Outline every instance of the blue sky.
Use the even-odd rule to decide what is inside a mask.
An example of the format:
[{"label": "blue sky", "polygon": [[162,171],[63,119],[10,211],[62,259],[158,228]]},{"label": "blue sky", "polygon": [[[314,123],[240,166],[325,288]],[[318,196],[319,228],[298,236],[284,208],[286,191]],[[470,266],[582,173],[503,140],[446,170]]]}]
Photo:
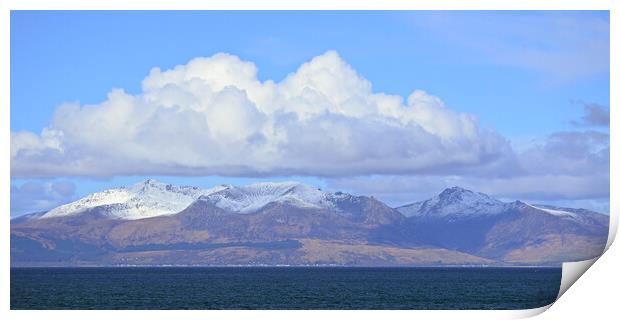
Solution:
[{"label": "blue sky", "polygon": [[[39,135],[45,127],[62,133],[61,125],[52,123],[60,105],[69,102],[82,106],[103,103],[112,89],[119,88],[129,95],[142,95],[142,81],[155,66],[164,71],[199,57],[210,57],[221,51],[254,64],[258,70],[257,80],[279,83],[305,63],[332,50],[339,57],[324,63],[347,64],[372,85],[372,92],[400,96],[404,101],[416,89],[438,98],[453,112],[474,115],[480,128],[491,128],[517,152],[545,158],[541,153],[560,148],[562,153],[579,139],[581,149],[596,153],[608,145],[608,138],[594,138],[594,133],[609,134],[609,125],[588,122],[588,112],[594,109],[607,111],[609,107],[609,12],[247,12],[20,12],[11,13],[11,127],[13,148],[14,133],[29,132]],[[13,203],[28,203],[30,198],[47,198],[41,206],[55,204],[106,188],[135,182],[153,176],[172,183],[208,186],[220,183],[241,184],[258,180],[300,180],[326,188],[343,189],[359,193],[373,193],[393,205],[428,196],[448,184],[461,181],[467,186],[490,185],[483,179],[493,179],[493,186],[501,183],[497,178],[512,170],[507,164],[493,173],[478,173],[489,164],[470,166],[450,165],[445,169],[382,168],[375,166],[341,174],[320,170],[274,170],[257,178],[256,171],[213,174],[213,170],[196,172],[152,169],[147,175],[140,171],[124,170],[90,174],[82,170],[79,174],[51,169],[40,175],[31,175],[12,167]],[[537,198],[535,189],[518,193],[504,191],[500,188],[485,191],[506,199],[521,197],[568,204],[575,204],[602,210],[608,209],[608,154],[605,180],[605,157],[581,167],[570,163],[571,154],[566,154],[566,172],[551,172],[559,179],[571,179],[577,184],[598,183],[599,193],[588,193],[573,189]],[[53,183],[61,181],[75,184],[75,191],[59,195],[53,191]],[[548,175],[545,168],[524,164],[528,177]],[[575,170],[586,173],[590,168],[598,180],[585,182],[573,177]],[[385,189],[368,188],[368,181],[387,181]],[[13,158],[13,163],[45,162],[46,158],[29,159]],[[13,205],[12,216],[36,208]],[[559,132],[579,132],[579,137],[553,135]],[[517,177],[519,186],[527,185],[525,178]],[[40,188],[21,188],[26,183]],[[411,187],[394,190],[399,184]],[[552,136],[562,140],[545,140]],[[421,181],[417,186],[410,181]]]}]

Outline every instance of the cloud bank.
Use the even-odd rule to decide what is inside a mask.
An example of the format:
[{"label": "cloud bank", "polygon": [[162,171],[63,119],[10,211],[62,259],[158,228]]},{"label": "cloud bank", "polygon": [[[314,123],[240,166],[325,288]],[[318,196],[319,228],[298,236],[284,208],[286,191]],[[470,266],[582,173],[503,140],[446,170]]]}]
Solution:
[{"label": "cloud bank", "polygon": [[133,95],[116,88],[110,92],[106,101],[96,105],[64,104],[58,107],[49,126],[38,133],[24,131],[11,133],[11,173],[13,178],[138,175],[217,175],[240,176],[306,175],[332,177],[377,174],[459,173],[472,172],[488,175],[499,174],[514,161],[514,154],[507,140],[490,128],[482,128],[474,115],[452,111],[438,98],[421,91],[413,91],[407,98],[373,91],[371,83],[362,77],[335,52],[330,51],[307,62],[280,82],[258,80],[256,66],[235,56],[223,53],[204,58],[196,58],[165,72],[155,67],[142,82],[142,93]]},{"label": "cloud bank", "polygon": [[553,133],[533,143],[523,150],[516,152],[514,167],[509,168],[512,174],[489,176],[483,176],[475,174],[448,175],[419,175],[415,176],[391,175],[364,177],[344,177],[328,179],[328,186],[333,189],[342,189],[361,194],[371,194],[394,204],[408,203],[415,199],[425,199],[448,187],[459,186],[486,193],[501,198],[527,200],[547,202],[555,200],[571,200],[598,199],[608,205],[610,181],[610,145],[609,134],[596,131],[567,131]]}]

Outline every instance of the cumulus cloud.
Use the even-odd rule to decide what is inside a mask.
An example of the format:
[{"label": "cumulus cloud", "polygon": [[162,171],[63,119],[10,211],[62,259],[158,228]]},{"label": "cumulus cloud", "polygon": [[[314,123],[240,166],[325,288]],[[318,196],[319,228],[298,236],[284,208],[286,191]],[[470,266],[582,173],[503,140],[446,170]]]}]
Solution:
[{"label": "cumulus cloud", "polygon": [[67,181],[47,182],[29,181],[19,185],[15,184],[11,184],[11,190],[10,194],[11,200],[11,216],[27,213],[39,212],[47,210],[68,202],[74,198],[75,194],[75,185],[71,182]]},{"label": "cumulus cloud", "polygon": [[380,174],[455,173],[501,167],[515,160],[509,142],[492,129],[481,127],[474,115],[452,111],[438,98],[421,91],[414,91],[406,98],[373,91],[371,83],[360,75],[335,52],[331,51],[306,62],[280,82],[258,80],[256,66],[235,56],[222,53],[206,58],[197,58],[169,70],[154,68],[142,82],[142,92],[133,96],[120,89],[111,90],[106,101],[96,105],[64,104],[58,107],[50,124],[38,134],[25,131],[11,133],[11,173],[14,178],[73,176],[155,175],[200,175],[257,176],[285,175],[344,176]]}]

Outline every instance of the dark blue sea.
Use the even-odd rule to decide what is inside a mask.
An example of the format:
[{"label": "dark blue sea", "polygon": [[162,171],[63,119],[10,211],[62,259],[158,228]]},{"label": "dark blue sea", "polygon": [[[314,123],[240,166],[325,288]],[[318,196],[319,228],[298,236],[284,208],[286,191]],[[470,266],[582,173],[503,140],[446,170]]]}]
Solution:
[{"label": "dark blue sea", "polygon": [[540,307],[552,303],[557,296],[561,279],[561,268],[390,268],[294,267],[125,267],[121,268],[11,268],[11,309],[520,309]]}]

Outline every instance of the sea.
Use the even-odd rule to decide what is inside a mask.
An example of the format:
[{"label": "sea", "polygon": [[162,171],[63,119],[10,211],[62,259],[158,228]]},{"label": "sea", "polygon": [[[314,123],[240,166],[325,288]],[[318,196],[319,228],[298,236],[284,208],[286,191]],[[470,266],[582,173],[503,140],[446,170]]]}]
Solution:
[{"label": "sea", "polygon": [[80,268],[11,268],[10,285],[10,309],[243,309],[525,309],[541,307],[554,302],[558,293],[561,279],[561,268],[455,267],[383,268],[340,267],[84,267]]}]

